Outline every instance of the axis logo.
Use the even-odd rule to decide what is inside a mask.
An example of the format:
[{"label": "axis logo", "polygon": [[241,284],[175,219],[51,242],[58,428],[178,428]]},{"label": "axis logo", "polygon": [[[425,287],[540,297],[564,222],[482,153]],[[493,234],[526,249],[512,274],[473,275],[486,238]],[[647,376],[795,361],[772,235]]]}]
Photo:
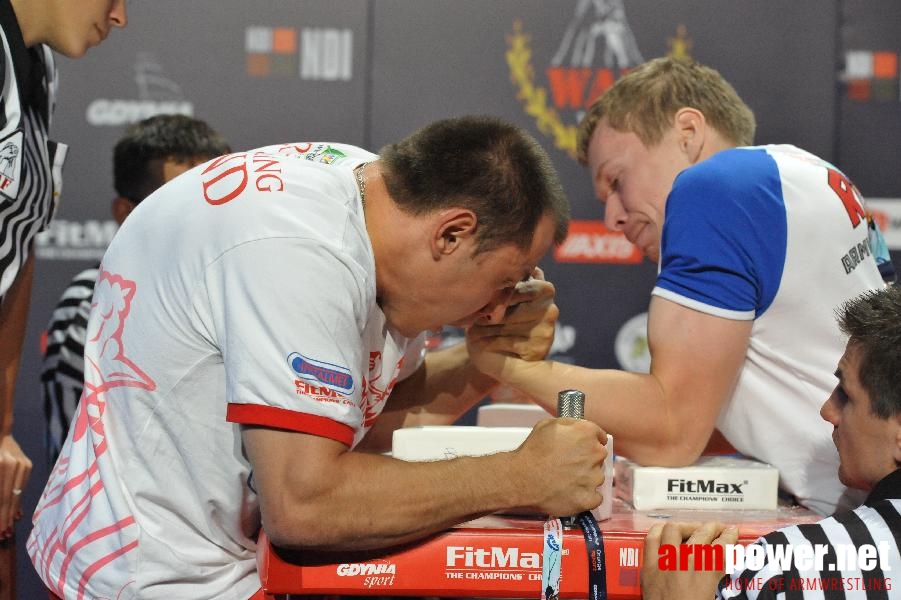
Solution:
[{"label": "axis logo", "polygon": [[609,230],[601,221],[571,221],[567,237],[561,245],[554,250],[554,260],[559,263],[597,263],[636,264],[642,262],[642,255],[638,248],[626,239],[621,232]]}]

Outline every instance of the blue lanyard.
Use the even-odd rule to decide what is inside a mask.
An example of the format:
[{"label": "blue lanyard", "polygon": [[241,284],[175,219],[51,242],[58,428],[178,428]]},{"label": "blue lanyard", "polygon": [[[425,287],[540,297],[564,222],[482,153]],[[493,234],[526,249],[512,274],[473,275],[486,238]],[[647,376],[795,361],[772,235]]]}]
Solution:
[{"label": "blue lanyard", "polygon": [[589,600],[607,600],[607,593],[605,559],[603,536],[596,520],[590,512],[586,511],[581,513],[576,517],[576,521],[583,531],[588,561],[588,568]]}]

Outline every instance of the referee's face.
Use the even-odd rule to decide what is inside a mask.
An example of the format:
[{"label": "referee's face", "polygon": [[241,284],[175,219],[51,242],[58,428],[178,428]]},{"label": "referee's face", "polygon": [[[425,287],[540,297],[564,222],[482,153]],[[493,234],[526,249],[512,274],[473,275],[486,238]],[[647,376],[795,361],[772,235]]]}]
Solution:
[{"label": "referee's face", "polygon": [[59,53],[70,58],[78,58],[84,55],[88,49],[103,42],[113,27],[125,27],[127,22],[125,0],[83,0],[76,2],[69,0],[49,0],[47,14],[50,21],[48,39],[42,40]]},{"label": "referee's face", "polygon": [[849,343],[835,373],[840,381],[827,401],[823,405],[820,412],[822,417],[834,426],[832,437],[839,454],[839,479],[847,486],[865,490],[871,490],[877,482],[896,469],[901,437],[901,422],[898,417],[881,418],[873,412],[869,393],[859,380],[860,356],[859,348]]}]

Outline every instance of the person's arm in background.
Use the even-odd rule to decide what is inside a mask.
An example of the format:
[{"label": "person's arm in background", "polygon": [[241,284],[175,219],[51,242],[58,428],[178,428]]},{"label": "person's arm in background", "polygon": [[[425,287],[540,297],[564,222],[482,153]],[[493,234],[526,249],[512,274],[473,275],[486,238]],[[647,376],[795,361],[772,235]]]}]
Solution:
[{"label": "person's arm in background", "polygon": [[743,364],[753,322],[720,318],[696,311],[654,295],[650,302],[648,332],[651,362],[650,374],[588,368],[549,361],[528,362],[503,353],[493,346],[495,340],[491,331],[485,328],[473,328],[468,338],[470,355],[482,371],[529,395],[547,410],[555,410],[558,390],[565,388],[576,388],[586,393],[585,417],[597,423],[616,438],[617,452],[640,463],[664,466],[683,466],[694,462],[702,453],[714,429],[717,416],[731,394]]},{"label": "person's arm in background", "polygon": [[333,551],[382,548],[412,541],[464,521],[506,508],[527,507],[555,516],[574,514],[597,506],[602,500],[597,488],[603,481],[606,434],[592,422],[571,419],[547,419],[539,423],[517,450],[484,456],[425,462],[407,462],[375,454],[353,451],[339,441],[298,432],[258,427],[242,428],[243,443],[253,468],[253,483],[260,499],[263,528],[275,546]]},{"label": "person's arm in background", "polygon": [[738,543],[738,530],[734,527],[726,527],[722,524],[710,522],[705,524],[689,523],[658,523],[649,530],[645,540],[641,578],[642,600],[687,600],[717,598],[717,585],[724,575],[722,570],[703,570],[704,565],[696,564],[695,554],[688,555],[686,563],[687,569],[661,570],[659,564],[661,545],[671,545],[677,548],[681,545],[708,544],[723,546]]},{"label": "person's arm in background", "polygon": [[98,267],[92,267],[78,273],[70,282],[52,311],[46,332],[46,344],[44,348],[41,378],[47,430],[47,450],[48,466],[52,467],[58,456],[66,436],[84,387],[84,351],[87,323],[89,319],[93,292],[98,273]]},{"label": "person's arm in background", "polygon": [[[431,425],[450,425],[474,405],[488,395],[498,384],[497,380],[480,372],[470,360],[467,344],[461,343],[448,348],[427,353],[423,364],[409,377],[397,383],[390,395],[382,414],[356,449],[378,452],[390,449],[392,432],[398,428]],[[540,269],[536,269],[533,279],[518,284],[503,324],[485,326],[493,332],[496,350],[531,361],[544,359],[553,344],[555,324],[560,311],[554,302],[555,290],[552,284],[544,280]]]},{"label": "person's arm in background", "polygon": [[32,252],[5,297],[0,309],[0,367],[2,371],[0,378],[0,539],[11,536],[13,523],[20,513],[21,490],[26,486],[32,468],[32,462],[23,452],[13,436],[13,415],[15,386],[26,329],[34,269],[34,256]]}]

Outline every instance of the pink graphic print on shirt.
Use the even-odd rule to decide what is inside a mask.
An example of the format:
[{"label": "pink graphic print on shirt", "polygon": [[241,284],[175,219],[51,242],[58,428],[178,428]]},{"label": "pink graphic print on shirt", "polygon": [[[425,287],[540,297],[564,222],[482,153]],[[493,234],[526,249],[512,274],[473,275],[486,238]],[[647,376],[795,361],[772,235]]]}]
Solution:
[{"label": "pink graphic print on shirt", "polygon": [[[33,517],[37,529],[29,540],[28,551],[44,581],[58,596],[63,596],[63,584],[68,580],[68,589],[77,588],[77,598],[81,599],[92,576],[137,546],[136,537],[123,530],[135,524],[131,514],[114,514],[104,492],[105,488],[97,462],[108,450],[103,420],[108,390],[121,387],[132,387],[153,391],[156,386],[153,380],[128,358],[122,337],[136,292],[136,283],[102,270],[95,289],[91,320],[88,326],[85,357],[85,385],[74,423],[71,443],[55,466]],[[82,574],[69,576],[69,568],[77,555]],[[119,594],[133,582],[122,582]],[[84,524],[90,515],[90,527]],[[53,523],[52,530],[45,521]]]},{"label": "pink graphic print on shirt", "polygon": [[398,379],[398,375],[404,363],[404,356],[399,359],[392,372],[392,379],[387,382],[382,381],[383,358],[381,352],[374,351],[369,354],[369,377],[364,379],[363,383],[362,396],[363,427],[369,429],[375,422],[384,407],[386,401]]}]

